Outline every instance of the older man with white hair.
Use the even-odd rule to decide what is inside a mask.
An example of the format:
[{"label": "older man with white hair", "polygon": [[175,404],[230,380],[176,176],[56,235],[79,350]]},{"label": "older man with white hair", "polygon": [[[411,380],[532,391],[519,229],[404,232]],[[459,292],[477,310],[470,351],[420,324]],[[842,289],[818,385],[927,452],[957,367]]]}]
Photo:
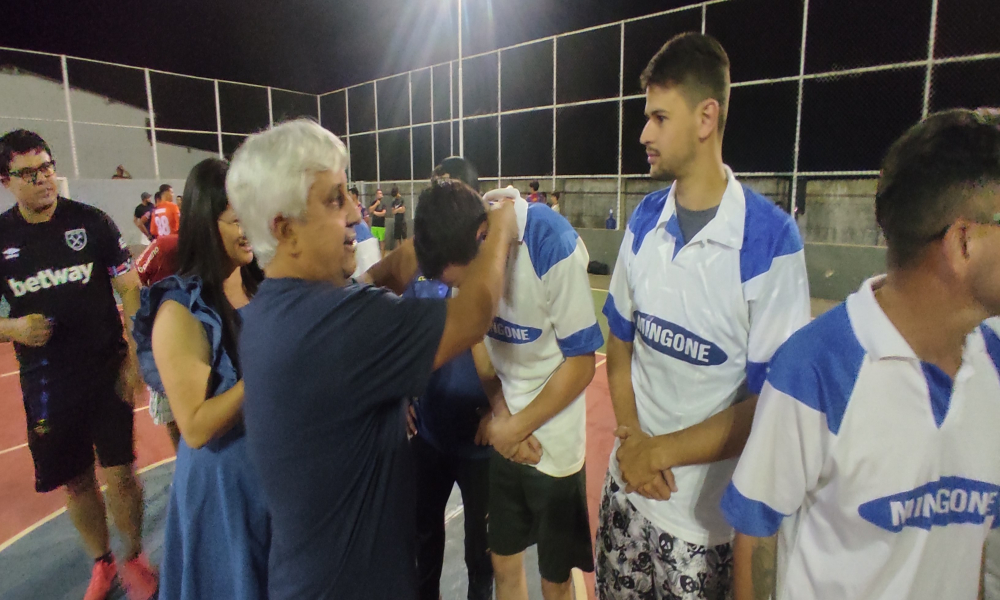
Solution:
[{"label": "older man with white hair", "polygon": [[[298,119],[250,137],[235,155],[227,180],[227,191],[267,276],[251,304],[244,310],[240,352],[246,387],[244,413],[251,458],[260,475],[272,514],[273,535],[268,589],[272,599],[415,599],[415,547],[411,459],[405,431],[404,398],[420,395],[432,371],[484,338],[502,295],[506,257],[517,230],[512,204],[507,203],[489,215],[489,233],[456,298],[448,300],[403,299],[371,285],[348,283],[346,276],[354,270],[354,224],[361,220],[358,208],[348,195],[345,171],[348,159],[343,142],[312,121]],[[378,264],[370,272],[376,281],[396,278],[381,276]],[[369,375],[377,367],[383,375],[376,381]],[[412,258],[412,244],[399,251]],[[399,266],[416,262],[396,259]],[[398,252],[382,261],[391,264]]]}]

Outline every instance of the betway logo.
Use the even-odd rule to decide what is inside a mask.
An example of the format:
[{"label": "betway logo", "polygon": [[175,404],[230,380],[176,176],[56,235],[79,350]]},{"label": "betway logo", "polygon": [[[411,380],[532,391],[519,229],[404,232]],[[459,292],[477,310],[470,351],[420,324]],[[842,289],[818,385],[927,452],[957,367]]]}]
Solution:
[{"label": "betway logo", "polygon": [[85,285],[90,281],[94,263],[88,263],[59,269],[48,269],[39,271],[35,277],[30,277],[23,281],[12,278],[8,279],[8,283],[15,297],[20,297],[28,293],[33,293],[42,289],[46,289],[64,284],[68,282],[81,282]]},{"label": "betway logo", "polygon": [[488,333],[489,337],[502,342],[517,344],[523,344],[532,342],[538,339],[542,333],[541,329],[518,325],[497,317],[494,321]]},{"label": "betway logo", "polygon": [[860,516],[874,525],[891,532],[899,532],[905,527],[915,527],[928,530],[933,526],[947,526],[953,524],[981,524],[992,518],[991,528],[1000,527],[997,503],[1000,486],[990,483],[959,477],[943,477],[938,481],[929,483],[910,491],[874,500],[861,505],[858,510]]},{"label": "betway logo", "polygon": [[634,315],[637,331],[651,349],[694,365],[703,365],[710,366],[723,364],[728,358],[727,354],[716,345],[677,325],[654,316],[636,311]]}]

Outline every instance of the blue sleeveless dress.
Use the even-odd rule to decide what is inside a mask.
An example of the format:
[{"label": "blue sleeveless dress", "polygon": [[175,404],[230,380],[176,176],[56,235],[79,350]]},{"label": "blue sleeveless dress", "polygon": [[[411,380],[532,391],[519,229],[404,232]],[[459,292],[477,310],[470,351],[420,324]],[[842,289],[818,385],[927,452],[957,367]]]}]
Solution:
[{"label": "blue sleeveless dress", "polygon": [[[242,422],[228,432],[199,449],[189,448],[182,439],[178,447],[174,478],[170,493],[160,574],[159,600],[194,600],[224,598],[254,600],[267,598],[268,557],[271,535],[270,520],[259,479],[247,455],[245,433]],[[173,300],[186,307],[203,325],[211,346],[212,375],[209,382],[209,398],[220,394],[237,384],[239,374],[222,344],[222,319],[201,297],[202,285],[200,278],[172,276],[143,291],[141,308],[135,316],[134,335],[143,376],[150,387],[162,393],[163,387],[152,355],[151,340],[153,324],[159,306],[166,300]]]}]

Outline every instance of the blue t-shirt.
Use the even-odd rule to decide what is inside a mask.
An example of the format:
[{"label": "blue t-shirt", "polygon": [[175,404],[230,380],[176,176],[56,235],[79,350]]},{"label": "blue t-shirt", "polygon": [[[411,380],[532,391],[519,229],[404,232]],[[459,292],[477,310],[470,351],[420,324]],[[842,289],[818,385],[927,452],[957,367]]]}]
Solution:
[{"label": "blue t-shirt", "polygon": [[406,436],[404,409],[408,398],[424,393],[445,323],[446,305],[443,300],[403,299],[378,288],[355,284],[344,287],[295,279],[266,279],[243,312],[244,322],[239,347],[246,389],[244,415],[251,460],[259,472],[272,515],[272,545],[269,568],[269,591],[271,600],[310,598],[343,600],[379,598],[412,599],[416,594],[412,461]]},{"label": "blue t-shirt", "polygon": [[[460,355],[441,367],[432,374],[425,392],[416,405],[418,435],[441,452],[462,458],[489,458],[492,447],[475,444],[475,437],[481,417],[491,409],[477,372],[471,350]],[[444,299],[449,297],[451,289],[445,284],[435,280],[428,280],[418,275],[410,284],[402,296],[406,297]]]}]

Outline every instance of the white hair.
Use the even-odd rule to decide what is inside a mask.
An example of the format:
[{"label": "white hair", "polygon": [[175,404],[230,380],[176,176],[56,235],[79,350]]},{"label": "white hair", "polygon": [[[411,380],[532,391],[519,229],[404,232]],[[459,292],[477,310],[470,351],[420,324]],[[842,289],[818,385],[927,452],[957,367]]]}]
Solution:
[{"label": "white hair", "polygon": [[226,180],[226,189],[230,203],[238,215],[244,232],[251,244],[261,266],[266,266],[274,257],[278,243],[273,232],[273,224],[276,217],[302,218],[306,210],[308,194],[317,173],[328,170],[336,173],[347,168],[348,160],[347,149],[340,139],[314,121],[307,119],[299,119],[278,125],[271,129],[250,136],[235,153]]}]

